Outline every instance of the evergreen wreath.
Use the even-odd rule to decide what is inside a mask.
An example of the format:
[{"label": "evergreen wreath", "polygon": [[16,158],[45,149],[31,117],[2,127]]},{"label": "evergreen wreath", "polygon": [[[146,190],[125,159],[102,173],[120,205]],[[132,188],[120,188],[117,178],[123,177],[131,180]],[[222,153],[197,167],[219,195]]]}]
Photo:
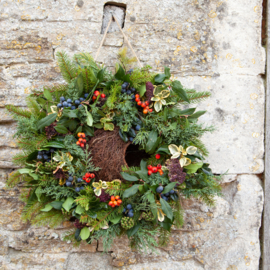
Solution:
[{"label": "evergreen wreath", "polygon": [[88,244],[95,240],[102,239],[105,251],[109,249],[115,238],[124,234],[128,236],[131,247],[140,250],[151,250],[167,244],[172,227],[180,228],[184,222],[181,198],[197,197],[209,205],[213,205],[215,195],[221,195],[220,176],[215,176],[204,159],[209,153],[200,138],[204,133],[214,131],[212,126],[204,127],[197,119],[207,111],[197,111],[187,106],[202,101],[210,96],[210,92],[198,92],[192,89],[184,89],[179,80],[171,80],[170,68],[165,67],[163,74],[152,73],[150,66],[130,69],[135,59],[126,57],[127,49],[119,51],[119,62],[114,75],[95,61],[89,53],[78,53],[72,61],[65,52],[57,52],[58,64],[66,84],[45,88],[41,91],[35,90],[27,99],[28,110],[7,104],[6,109],[12,113],[17,122],[17,131],[15,137],[21,152],[13,157],[14,163],[22,167],[9,175],[7,187],[21,186],[21,199],[26,203],[21,218],[38,226],[57,227],[64,221],[72,221],[75,227],[64,238],[78,244],[84,239]]}]

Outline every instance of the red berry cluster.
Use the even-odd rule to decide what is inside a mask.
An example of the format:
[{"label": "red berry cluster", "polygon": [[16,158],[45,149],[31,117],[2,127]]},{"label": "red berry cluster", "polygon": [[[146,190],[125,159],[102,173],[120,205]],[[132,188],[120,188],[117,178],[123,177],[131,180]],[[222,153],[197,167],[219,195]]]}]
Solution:
[{"label": "red berry cluster", "polygon": [[99,95],[102,97],[100,98],[104,98],[107,96],[103,93],[100,94],[100,92],[96,90],[94,93],[93,98],[92,96],[92,100],[96,100]]},{"label": "red berry cluster", "polygon": [[91,179],[95,178],[95,174],[93,173],[88,173],[90,172],[86,173],[83,177],[83,180],[87,183],[88,183],[92,180]]},{"label": "red berry cluster", "polygon": [[85,145],[86,141],[85,137],[86,139],[86,137],[85,133],[78,133],[77,135],[79,139],[78,140],[76,143],[77,145],[83,148]]},{"label": "red berry cluster", "polygon": [[141,106],[143,109],[143,113],[146,114],[149,112],[151,113],[153,110],[154,109],[150,109],[149,106],[149,101],[142,102],[140,99],[140,98],[139,94],[136,94],[135,97],[135,101],[136,101],[138,106]]},{"label": "red berry cluster", "polygon": [[111,196],[111,199],[109,203],[107,204],[110,206],[114,208],[114,207],[119,206],[121,205],[122,201],[120,198],[120,196],[116,195],[118,196]]},{"label": "red berry cluster", "polygon": [[149,177],[152,173],[156,173],[159,172],[161,176],[162,174],[163,176],[162,166],[159,164],[156,166],[149,165],[147,166],[148,172]]}]

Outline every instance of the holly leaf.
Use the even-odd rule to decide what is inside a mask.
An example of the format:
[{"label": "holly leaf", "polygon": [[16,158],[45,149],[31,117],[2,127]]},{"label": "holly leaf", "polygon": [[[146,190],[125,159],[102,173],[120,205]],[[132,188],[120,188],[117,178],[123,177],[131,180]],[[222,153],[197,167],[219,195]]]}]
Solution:
[{"label": "holly leaf", "polygon": [[136,184],[137,185],[134,185],[131,187],[125,190],[123,194],[123,198],[127,198],[133,196],[131,195],[135,195],[138,191],[138,189],[140,185]]},{"label": "holly leaf", "polygon": [[124,172],[122,172],[120,173],[125,180],[130,181],[138,181],[139,179],[137,177]]},{"label": "holly leaf", "polygon": [[38,130],[42,129],[47,126],[48,126],[53,123],[56,119],[57,115],[57,113],[52,113],[54,114],[50,114],[46,116],[46,117],[42,119],[37,122],[37,128]]},{"label": "holly leaf", "polygon": [[161,207],[165,215],[171,220],[172,220],[173,216],[172,208],[171,207],[164,199],[160,198]]},{"label": "holly leaf", "polygon": [[125,74],[125,72],[122,66],[120,64],[116,74],[114,76],[116,79],[122,81],[131,83],[130,76],[129,74]]},{"label": "holly leaf", "polygon": [[154,79],[156,85],[157,84],[161,84],[165,81],[166,77],[166,75],[164,74],[157,74]]},{"label": "holly leaf", "polygon": [[190,102],[186,93],[186,92],[183,87],[181,83],[179,82],[181,81],[176,80],[174,81],[173,81],[172,85],[172,89],[180,98],[189,103],[190,103]]}]

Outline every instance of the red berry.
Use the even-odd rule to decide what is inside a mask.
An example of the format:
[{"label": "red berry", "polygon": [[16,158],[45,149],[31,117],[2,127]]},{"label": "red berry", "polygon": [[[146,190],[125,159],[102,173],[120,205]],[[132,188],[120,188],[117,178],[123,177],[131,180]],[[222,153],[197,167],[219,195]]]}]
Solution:
[{"label": "red berry", "polygon": [[81,138],[80,137],[78,141],[81,143],[83,143],[83,139]]},{"label": "red berry", "polygon": [[103,92],[101,95],[101,98],[105,98],[106,96]]},{"label": "red berry", "polygon": [[91,175],[88,171],[85,175],[85,177],[89,178]]},{"label": "red berry", "polygon": [[90,178],[95,178],[95,174],[91,173],[90,176]]},{"label": "red berry", "polygon": [[117,201],[114,201],[114,205],[117,206],[118,202],[117,204]]},{"label": "red berry", "polygon": [[143,111],[144,114],[147,114],[148,112],[147,108],[146,110],[145,108]]},{"label": "red berry", "polygon": [[111,201],[107,204],[111,206],[113,205],[113,202]]},{"label": "red berry", "polygon": [[151,171],[153,167],[151,166],[153,165],[149,165],[148,164],[147,169]]},{"label": "red berry", "polygon": [[141,95],[137,94],[136,93],[135,98],[140,98],[140,96]]},{"label": "red berry", "polygon": [[157,167],[153,167],[152,171],[153,173],[157,173],[158,170]]},{"label": "red berry", "polygon": [[145,101],[145,105],[148,106],[149,105],[149,101]]},{"label": "red berry", "polygon": [[120,199],[120,196],[116,195],[118,196],[115,196],[115,199],[118,200]]},{"label": "red berry", "polygon": [[84,148],[82,147],[86,146],[82,143],[80,145],[80,147]]},{"label": "red berry", "polygon": [[93,95],[92,100],[96,100],[97,98],[98,97],[94,96]]},{"label": "red berry", "polygon": [[119,205],[122,203],[122,200],[120,199],[117,201]]},{"label": "red berry", "polygon": [[138,98],[136,98],[135,101],[138,102],[141,100]]},{"label": "red berry", "polygon": [[162,165],[161,167],[161,164],[158,164],[157,167],[159,169],[161,169]]},{"label": "red berry", "polygon": [[136,105],[141,106],[142,102],[140,101],[136,103],[138,104]]},{"label": "red berry", "polygon": [[154,109],[149,109],[150,114],[153,110]]},{"label": "red berry", "polygon": [[81,138],[85,138],[86,137],[85,133],[81,133]]},{"label": "red berry", "polygon": [[78,141],[75,143],[78,145],[80,145],[80,142]]},{"label": "red berry", "polygon": [[96,97],[100,95],[100,92],[96,90],[94,93],[94,94]]},{"label": "red berry", "polygon": [[85,175],[83,178],[84,182],[86,179]]},{"label": "red berry", "polygon": [[156,154],[155,157],[156,159],[160,159],[161,155],[160,157],[160,154]]},{"label": "red berry", "polygon": [[88,183],[90,183],[91,179],[89,178],[88,177],[85,181]]},{"label": "red berry", "polygon": [[115,201],[115,197],[113,196],[111,196],[111,201]]},{"label": "red berry", "polygon": [[149,176],[153,173],[152,172],[151,170],[148,170],[148,174]]},{"label": "red berry", "polygon": [[146,106],[147,105],[143,102],[141,105],[142,108],[145,108]]}]

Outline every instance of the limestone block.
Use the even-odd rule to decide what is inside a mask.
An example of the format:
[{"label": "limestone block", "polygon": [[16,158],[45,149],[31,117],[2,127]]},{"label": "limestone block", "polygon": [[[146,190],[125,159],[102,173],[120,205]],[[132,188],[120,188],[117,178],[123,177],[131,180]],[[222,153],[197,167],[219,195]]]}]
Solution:
[{"label": "limestone block", "polygon": [[227,171],[231,174],[246,173],[259,173],[263,172],[264,138],[264,82],[260,77],[246,76],[233,76],[228,74],[215,77],[191,77],[179,78],[183,85],[188,88],[193,88],[199,91],[210,91],[212,96],[198,106],[198,110],[207,110],[207,113],[199,118],[207,125],[215,125],[216,131],[210,134],[206,134],[203,139],[210,153],[208,160],[215,174],[216,173],[223,173]]},{"label": "limestone block", "polygon": [[6,147],[17,148],[16,141],[13,137],[13,136],[16,132],[16,124],[12,124],[14,123],[10,124],[5,124],[1,125],[0,136],[0,147],[4,146]]},{"label": "limestone block", "polygon": [[8,237],[0,235],[0,255],[7,255],[8,253]]},{"label": "limestone block", "polygon": [[111,260],[110,256],[105,254],[99,254],[93,253],[95,254],[80,253],[82,254],[76,253],[74,253],[69,255],[66,265],[66,269],[73,270],[81,269],[102,270],[112,270],[113,268],[110,264]]},{"label": "limestone block", "polygon": [[19,149],[2,146],[0,150],[0,168],[18,168],[12,161],[13,156],[21,151]]},{"label": "limestone block", "polygon": [[6,109],[2,108],[0,108],[0,123],[5,122],[14,122],[15,120],[14,121],[12,117],[11,114],[8,113]]}]

